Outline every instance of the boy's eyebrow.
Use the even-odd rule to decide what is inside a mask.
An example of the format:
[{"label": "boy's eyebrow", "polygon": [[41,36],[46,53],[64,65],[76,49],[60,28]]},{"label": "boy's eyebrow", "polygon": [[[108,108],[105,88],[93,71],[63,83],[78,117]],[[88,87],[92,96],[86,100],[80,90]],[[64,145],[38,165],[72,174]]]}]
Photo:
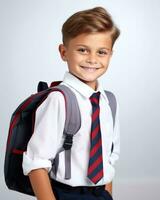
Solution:
[{"label": "boy's eyebrow", "polygon": [[[75,46],[83,46],[89,48],[89,46],[82,44],[78,44]],[[110,48],[106,47],[100,47],[97,49],[105,49],[110,50]]]}]

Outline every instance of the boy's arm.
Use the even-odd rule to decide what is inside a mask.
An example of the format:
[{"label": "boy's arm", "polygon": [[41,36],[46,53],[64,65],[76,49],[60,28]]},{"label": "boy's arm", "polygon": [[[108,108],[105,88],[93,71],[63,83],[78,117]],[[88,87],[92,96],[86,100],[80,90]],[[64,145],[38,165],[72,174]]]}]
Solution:
[{"label": "boy's arm", "polygon": [[112,182],[110,182],[110,183],[105,185],[105,190],[107,190],[111,195],[112,197]]},{"label": "boy's arm", "polygon": [[[120,131],[119,116],[119,104],[117,101],[117,109],[116,113],[115,124],[113,136],[113,142],[114,146],[113,151],[111,154],[110,158],[109,159],[110,164],[114,165],[117,160],[119,159],[120,149]],[[105,185],[105,190],[107,190],[112,196],[112,182],[109,182],[111,183]]]},{"label": "boy's arm", "polygon": [[48,173],[46,169],[41,168],[41,169],[32,170],[28,175],[29,175],[29,178],[34,192],[36,197],[37,197],[37,200],[56,200],[55,196],[54,196],[53,192],[49,178]]},{"label": "boy's arm", "polygon": [[[57,150],[59,144],[60,144],[64,129],[65,119],[65,103],[63,95],[59,92],[55,91],[49,95],[41,105],[37,108],[36,113],[34,128],[34,132],[27,145],[27,151],[23,152],[23,157],[22,166],[24,175],[28,175],[34,192],[38,200],[55,200],[55,199],[50,182],[48,175],[48,171],[52,168],[51,159],[55,157]],[[58,117],[59,120],[57,120],[57,115]]]}]

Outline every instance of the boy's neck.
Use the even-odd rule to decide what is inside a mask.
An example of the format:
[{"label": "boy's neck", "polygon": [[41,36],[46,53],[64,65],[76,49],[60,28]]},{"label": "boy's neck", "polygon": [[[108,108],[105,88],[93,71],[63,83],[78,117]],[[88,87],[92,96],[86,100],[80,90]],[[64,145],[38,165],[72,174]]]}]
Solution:
[{"label": "boy's neck", "polygon": [[94,90],[96,91],[98,87],[98,84],[96,79],[96,82],[92,82],[94,83],[91,82],[85,83]]},{"label": "boy's neck", "polygon": [[93,82],[87,82],[77,77],[78,79],[90,87],[94,90],[96,91],[98,87],[98,81],[97,80]]}]

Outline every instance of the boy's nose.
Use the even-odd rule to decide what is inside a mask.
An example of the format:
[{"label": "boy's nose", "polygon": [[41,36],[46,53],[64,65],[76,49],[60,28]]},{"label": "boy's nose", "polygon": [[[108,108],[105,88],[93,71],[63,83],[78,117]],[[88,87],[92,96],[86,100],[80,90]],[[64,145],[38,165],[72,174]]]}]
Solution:
[{"label": "boy's nose", "polygon": [[97,64],[97,61],[95,56],[94,55],[90,55],[90,57],[89,55],[86,61],[88,63],[93,64]]}]

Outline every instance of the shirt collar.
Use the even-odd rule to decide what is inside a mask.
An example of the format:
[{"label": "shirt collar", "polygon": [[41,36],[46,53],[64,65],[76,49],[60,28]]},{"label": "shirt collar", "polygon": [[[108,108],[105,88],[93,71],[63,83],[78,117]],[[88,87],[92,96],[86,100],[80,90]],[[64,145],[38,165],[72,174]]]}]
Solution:
[{"label": "shirt collar", "polygon": [[103,96],[106,100],[109,104],[108,99],[102,86],[99,80],[97,80],[98,82],[98,86],[96,91],[94,90],[89,86],[81,81],[75,76],[69,72],[66,72],[64,76],[63,83],[64,83],[74,89],[82,95],[87,98],[88,98],[94,93],[99,91]]}]

